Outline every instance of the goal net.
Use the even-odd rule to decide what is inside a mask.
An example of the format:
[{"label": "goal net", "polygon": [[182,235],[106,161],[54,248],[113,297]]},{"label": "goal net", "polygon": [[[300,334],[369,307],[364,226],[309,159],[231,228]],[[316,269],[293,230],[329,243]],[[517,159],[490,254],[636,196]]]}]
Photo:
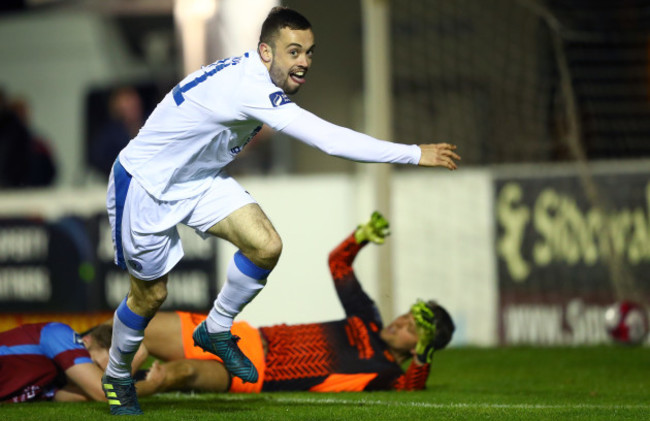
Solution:
[{"label": "goal net", "polygon": [[650,163],[641,159],[650,157],[650,69],[649,65],[650,1],[554,0],[456,0],[452,1],[406,0],[391,3],[394,118],[395,137],[416,142],[447,141],[459,145],[464,165],[494,168],[495,240],[501,342],[561,344],[605,341],[602,308],[615,300],[631,299],[648,304],[650,259]]},{"label": "goal net", "polygon": [[[615,2],[599,0],[456,0],[452,1],[403,0],[391,3],[392,29],[392,47],[395,105],[395,130],[399,138],[452,140],[462,147],[464,163],[479,164],[562,161],[575,159],[580,152],[570,148],[567,136],[575,135],[585,157],[592,159],[623,157],[632,158],[650,155],[650,92],[648,63],[650,30],[650,2],[646,0]],[[572,118],[579,125],[580,133],[571,133]]]}]

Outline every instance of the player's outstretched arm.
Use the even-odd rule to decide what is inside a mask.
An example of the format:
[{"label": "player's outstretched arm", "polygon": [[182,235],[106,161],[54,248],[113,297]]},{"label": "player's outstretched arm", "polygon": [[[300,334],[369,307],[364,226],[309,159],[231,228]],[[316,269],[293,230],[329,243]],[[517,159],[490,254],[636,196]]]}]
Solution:
[{"label": "player's outstretched arm", "polygon": [[419,145],[395,143],[377,139],[372,137],[328,122],[305,110],[301,110],[301,114],[285,127],[282,132],[297,139],[330,155],[361,162],[376,162],[419,165],[424,166],[441,166],[453,170],[457,168],[457,161],[461,159],[459,155],[454,152],[457,146],[446,143],[428,144]]},{"label": "player's outstretched arm", "polygon": [[458,148],[454,145],[446,143],[438,143],[436,144],[425,144],[419,145],[421,152],[421,157],[418,166],[425,166],[429,167],[438,166],[444,167],[450,170],[458,169],[456,161],[462,160],[460,156],[454,152]]}]

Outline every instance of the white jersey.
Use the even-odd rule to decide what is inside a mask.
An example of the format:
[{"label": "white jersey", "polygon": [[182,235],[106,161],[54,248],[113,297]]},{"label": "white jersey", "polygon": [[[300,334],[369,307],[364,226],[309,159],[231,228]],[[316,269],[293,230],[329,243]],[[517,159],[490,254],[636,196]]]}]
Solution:
[{"label": "white jersey", "polygon": [[188,75],[160,102],[138,134],[119,154],[120,163],[154,198],[166,201],[185,199],[202,194],[209,188],[213,180],[236,156],[265,123],[275,130],[281,130],[298,139],[329,154],[360,161],[405,163],[418,164],[421,149],[414,145],[391,144],[329,123],[302,109],[292,102],[281,89],[274,85],[266,68],[255,51],[249,51],[242,56],[221,60]]}]

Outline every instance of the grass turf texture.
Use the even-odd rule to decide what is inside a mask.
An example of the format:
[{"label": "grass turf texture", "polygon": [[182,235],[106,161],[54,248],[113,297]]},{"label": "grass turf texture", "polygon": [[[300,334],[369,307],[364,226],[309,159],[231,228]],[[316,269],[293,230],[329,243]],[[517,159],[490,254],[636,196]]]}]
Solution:
[{"label": "grass turf texture", "polygon": [[[325,394],[301,392],[283,393],[265,393],[253,395],[168,393],[140,400],[145,414],[141,420],[227,420],[231,421],[286,420],[401,420],[475,420],[479,419],[512,420],[650,420],[650,348],[603,347],[529,348],[524,347],[485,349],[466,348],[450,349],[436,355],[426,391],[410,392],[374,392]],[[40,403],[1,405],[0,420],[115,420],[108,413],[108,405],[103,403]]]}]

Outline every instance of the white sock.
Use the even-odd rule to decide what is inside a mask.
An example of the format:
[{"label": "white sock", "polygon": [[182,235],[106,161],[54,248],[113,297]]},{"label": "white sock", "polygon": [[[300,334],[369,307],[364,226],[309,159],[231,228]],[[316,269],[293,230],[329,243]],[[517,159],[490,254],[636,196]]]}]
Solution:
[{"label": "white sock", "polygon": [[266,279],[271,271],[257,266],[239,251],[233,257],[228,265],[227,274],[227,282],[219,293],[209,314],[206,320],[207,328],[208,332],[215,333],[230,331],[234,319],[250,301],[252,301],[266,284]]},{"label": "white sock", "polygon": [[109,351],[109,361],[106,370],[106,374],[111,377],[122,378],[131,376],[131,366],[133,358],[139,347],[144,337],[144,331],[150,319],[136,314],[127,307],[126,297],[118,307],[114,315],[112,338],[111,347]]}]

